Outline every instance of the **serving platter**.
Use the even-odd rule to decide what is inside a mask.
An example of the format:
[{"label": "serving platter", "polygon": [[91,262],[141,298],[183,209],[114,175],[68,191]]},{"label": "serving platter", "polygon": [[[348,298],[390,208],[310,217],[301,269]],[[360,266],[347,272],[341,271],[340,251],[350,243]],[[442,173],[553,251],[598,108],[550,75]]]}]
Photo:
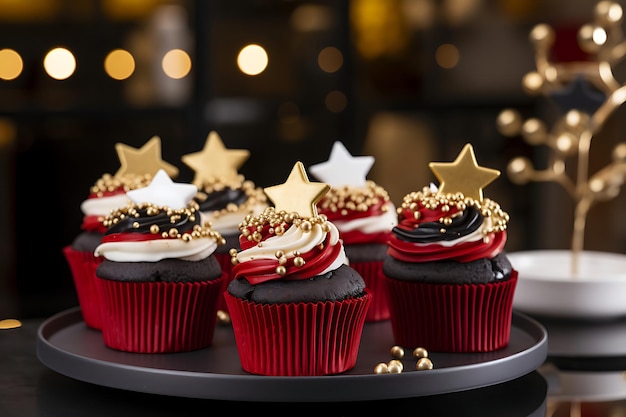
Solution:
[{"label": "serving platter", "polygon": [[329,376],[261,376],[249,374],[241,369],[231,325],[220,324],[216,327],[213,343],[210,347],[190,352],[161,354],[142,354],[117,351],[104,346],[100,332],[86,326],[82,319],[80,307],[58,313],[44,321],[38,330],[36,349],[39,360],[50,369],[72,378],[86,382],[125,390],[172,396],[221,400],[267,402],[314,402],[359,401],[417,397],[462,391],[493,385],[520,377],[537,369],[547,358],[547,332],[541,324],[527,315],[513,311],[510,345],[497,351],[484,353],[447,353],[429,352],[434,366],[432,370],[416,371],[414,358],[403,358],[404,372],[397,374],[375,374],[374,369],[377,364],[391,360],[390,348],[394,345],[390,321],[367,323],[363,331],[357,363],[354,368],[342,374]]}]

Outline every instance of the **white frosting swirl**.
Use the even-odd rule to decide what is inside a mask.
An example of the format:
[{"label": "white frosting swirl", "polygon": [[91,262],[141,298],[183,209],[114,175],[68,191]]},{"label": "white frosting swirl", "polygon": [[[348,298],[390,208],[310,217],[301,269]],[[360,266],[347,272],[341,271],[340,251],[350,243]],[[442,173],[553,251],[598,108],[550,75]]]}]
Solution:
[{"label": "white frosting swirl", "polygon": [[169,258],[173,258],[190,261],[196,261],[204,259],[211,255],[217,249],[217,242],[211,238],[201,238],[188,241],[184,241],[180,239],[158,239],[134,242],[126,241],[101,243],[95,250],[95,256],[103,256],[108,260],[118,262],[155,262]]},{"label": "white frosting swirl", "polygon": [[351,220],[333,220],[333,222],[341,233],[344,233],[352,231],[359,231],[368,234],[383,232],[387,232],[397,225],[397,216],[394,204],[391,202],[386,202],[387,209],[382,215],[359,218]]},{"label": "white frosting swirl", "polygon": [[130,201],[126,195],[127,194],[116,194],[108,197],[88,198],[81,203],[80,208],[84,215],[88,216],[92,215],[97,216],[107,216],[111,211],[124,206]]},{"label": "white frosting swirl", "polygon": [[[312,250],[325,242],[327,235],[320,224],[314,223],[309,231],[305,231],[300,227],[292,226],[286,230],[283,234],[270,237],[260,244],[241,251],[237,255],[237,261],[243,263],[257,259],[271,259],[276,260],[276,251],[282,251],[287,258],[291,258],[295,257],[294,252],[303,254]],[[342,245],[340,252],[330,265],[321,272],[319,275],[335,270],[348,262]],[[332,246],[339,244],[339,232],[334,224],[327,222],[330,236],[328,244]]]}]

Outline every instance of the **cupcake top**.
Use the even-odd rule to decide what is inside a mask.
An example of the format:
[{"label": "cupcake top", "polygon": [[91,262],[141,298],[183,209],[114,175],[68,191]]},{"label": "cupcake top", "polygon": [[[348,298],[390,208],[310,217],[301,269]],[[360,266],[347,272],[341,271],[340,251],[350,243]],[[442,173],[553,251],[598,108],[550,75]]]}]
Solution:
[{"label": "cupcake top", "polygon": [[177,259],[191,261],[197,261],[209,257],[223,241],[222,236],[202,222],[198,212],[198,205],[193,199],[197,191],[197,187],[191,184],[174,183],[162,168],[156,174],[148,186],[128,191],[126,195],[130,200],[128,204],[113,211],[103,220],[107,229],[101,243],[95,250],[95,256],[104,256],[106,260],[117,262],[155,262],[165,259]]},{"label": "cupcake top", "polygon": [[262,189],[255,186],[254,182],[247,179],[237,171],[249,156],[249,151],[242,149],[226,149],[220,137],[215,131],[210,131],[202,151],[182,156],[182,161],[196,172],[192,183],[198,187],[198,191],[195,197],[203,220],[211,223],[212,227],[223,235],[238,234],[240,220],[247,215],[261,212],[267,205],[267,199]]},{"label": "cupcake top", "polygon": [[171,176],[178,176],[178,168],[162,160],[161,155],[161,139],[157,136],[153,136],[142,148],[136,149],[118,142],[115,147],[121,165],[115,175],[105,173],[92,185],[88,197],[81,203],[80,207],[83,214],[82,230],[91,232],[104,233],[106,229],[103,223],[104,218],[112,211],[127,204],[128,200],[126,193],[131,190],[144,187],[148,185],[157,171],[163,169]]},{"label": "cupcake top", "polygon": [[336,226],[328,220],[325,215],[318,215],[316,205],[330,188],[327,184],[309,182],[301,162],[296,162],[286,183],[263,189],[275,206],[266,208],[261,214],[246,216],[239,226],[241,251],[231,250],[233,265],[233,272],[235,279],[244,278],[251,284],[255,285],[270,281],[306,280],[338,269],[347,263],[344,250]]},{"label": "cupcake top", "polygon": [[466,263],[485,258],[490,259],[494,258],[502,252],[506,242],[506,229],[509,217],[496,201],[483,197],[482,188],[494,180],[500,175],[499,171],[478,166],[471,144],[467,144],[453,163],[432,163],[428,165],[440,181],[439,187],[432,185],[406,195],[397,210],[399,221],[389,242],[388,254],[399,261],[415,263],[446,260]]},{"label": "cupcake top", "polygon": [[377,243],[386,244],[392,228],[397,224],[397,217],[395,207],[385,189],[371,180],[367,180],[366,176],[374,162],[374,158],[370,156],[353,157],[341,142],[335,141],[328,161],[311,166],[309,170],[316,178],[331,185],[331,189],[320,201],[317,205],[319,213],[325,215],[338,229],[344,244]]}]

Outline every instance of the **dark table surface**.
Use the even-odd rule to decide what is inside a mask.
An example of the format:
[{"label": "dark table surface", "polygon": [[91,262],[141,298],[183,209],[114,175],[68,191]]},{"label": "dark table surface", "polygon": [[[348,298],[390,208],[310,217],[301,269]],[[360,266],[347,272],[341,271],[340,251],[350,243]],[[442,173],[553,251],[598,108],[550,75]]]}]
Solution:
[{"label": "dark table surface", "polygon": [[[621,355],[619,348],[612,348],[596,357],[585,351],[578,360],[573,358],[570,351],[551,358],[537,370],[515,379],[495,385],[464,391],[412,398],[398,398],[372,401],[319,403],[285,402],[240,402],[177,397],[122,390],[75,380],[50,369],[38,359],[36,349],[37,331],[46,318],[24,320],[21,327],[0,330],[0,417],[92,416],[141,417],[209,415],[218,412],[272,412],[282,414],[305,413],[322,413],[329,416],[347,416],[375,412],[374,407],[386,413],[404,412],[422,416],[548,416],[552,417],[589,415],[598,416],[624,415],[626,411],[626,379],[622,378],[625,388],[613,385],[609,396],[584,397],[584,383],[586,376],[597,387],[598,370],[601,379],[620,372],[625,355]],[[564,388],[558,379],[565,374],[582,375],[583,387],[574,389],[582,398],[562,396]],[[571,335],[570,323],[564,326],[547,321],[547,329],[556,332],[556,343],[579,343],[557,333],[563,327]],[[621,331],[621,323],[609,326],[610,332]],[[581,377],[577,376],[576,383],[580,385]],[[589,334],[581,334],[584,339],[589,338]]]}]

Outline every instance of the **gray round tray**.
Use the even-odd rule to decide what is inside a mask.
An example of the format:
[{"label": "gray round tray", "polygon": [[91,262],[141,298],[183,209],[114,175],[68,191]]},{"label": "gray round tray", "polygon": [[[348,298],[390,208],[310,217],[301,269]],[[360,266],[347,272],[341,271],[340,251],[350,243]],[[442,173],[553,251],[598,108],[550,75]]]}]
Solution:
[{"label": "gray round tray", "polygon": [[547,334],[543,326],[528,316],[514,311],[509,345],[504,349],[487,353],[430,353],[435,368],[427,371],[416,371],[414,358],[403,359],[405,371],[399,374],[375,374],[373,370],[377,363],[391,361],[390,349],[394,343],[390,323],[386,321],[365,324],[357,362],[354,368],[340,375],[308,377],[273,377],[252,375],[241,369],[231,326],[217,325],[212,346],[192,352],[165,354],[141,354],[122,352],[107,348],[103,343],[101,333],[84,325],[79,307],[53,315],[38,328],[36,350],[39,361],[56,372],[81,381],[126,390],[173,396],[222,400],[269,402],[317,402],[358,401],[418,397],[467,390],[491,385],[511,380],[536,370],[547,359]]}]

